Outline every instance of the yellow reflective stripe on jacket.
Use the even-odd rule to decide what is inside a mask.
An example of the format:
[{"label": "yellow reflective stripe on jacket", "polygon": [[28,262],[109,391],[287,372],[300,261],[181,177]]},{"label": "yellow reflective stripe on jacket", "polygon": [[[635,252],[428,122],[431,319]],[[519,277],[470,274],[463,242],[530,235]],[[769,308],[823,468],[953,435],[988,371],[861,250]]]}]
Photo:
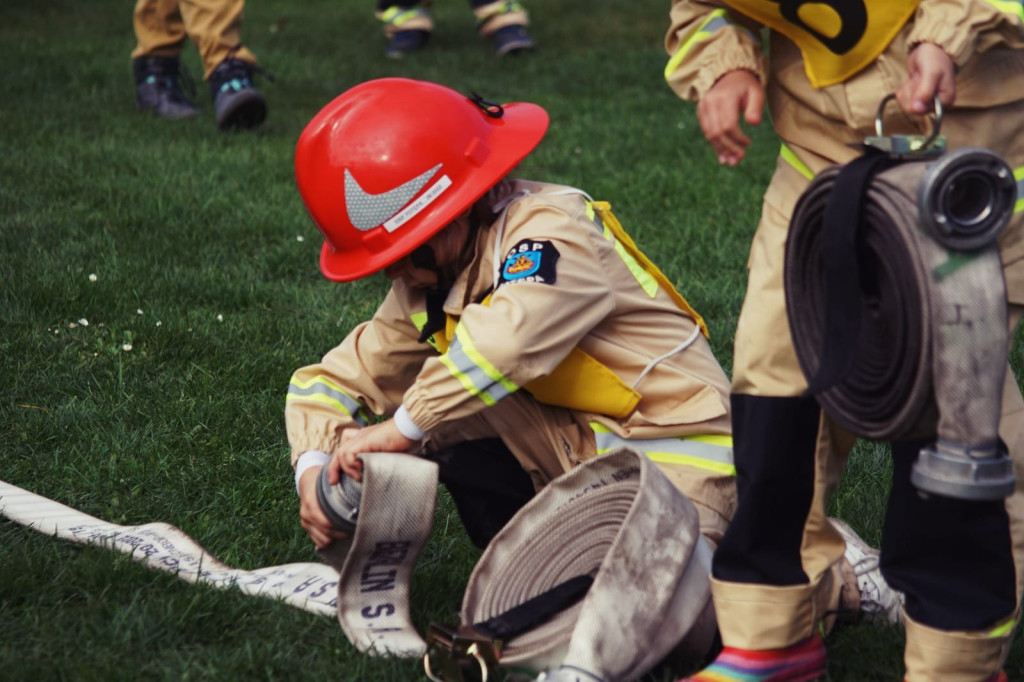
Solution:
[{"label": "yellow reflective stripe on jacket", "polygon": [[623,261],[627,268],[650,298],[654,298],[658,290],[658,283],[652,275],[646,271],[626,249],[624,245],[616,238],[612,231],[597,214],[592,202],[587,202],[586,207],[588,218],[603,229],[603,235],[606,240],[613,242],[616,252]]},{"label": "yellow reflective stripe on jacket", "polygon": [[682,311],[692,318],[700,328],[705,337],[710,337],[706,324],[703,319],[690,305],[676,289],[660,269],[639,249],[614,215],[608,202],[596,201],[592,203],[596,213],[595,223],[603,229],[609,229],[617,241],[642,269],[658,283]]},{"label": "yellow reflective stripe on jacket", "polygon": [[293,377],[290,383],[285,402],[299,401],[317,403],[327,405],[349,416],[360,426],[365,426],[370,422],[360,403],[327,377],[321,375],[304,382]]},{"label": "yellow reflective stripe on jacket", "polygon": [[1024,22],[1024,0],[985,0],[991,5],[1003,12],[1019,18]]},{"label": "yellow reflective stripe on jacket", "polygon": [[1017,200],[1015,204],[1014,212],[1018,212],[1024,209],[1024,166],[1013,171],[1016,182],[1017,196]]},{"label": "yellow reflective stripe on jacket", "polygon": [[518,389],[516,385],[502,374],[476,349],[464,327],[458,326],[455,331],[455,335],[445,353],[440,357],[441,361],[470,394],[480,398],[485,404],[492,405]]},{"label": "yellow reflective stripe on jacket", "polygon": [[694,45],[706,39],[712,34],[724,27],[733,24],[728,18],[727,12],[723,9],[715,9],[680,46],[676,52],[670,59],[664,70],[664,76],[667,80],[684,60]]},{"label": "yellow reflective stripe on jacket", "polygon": [[810,180],[816,176],[807,165],[797,157],[793,150],[783,143],[780,150],[780,157],[792,166],[806,178]]},{"label": "yellow reflective stripe on jacket", "polygon": [[655,462],[687,465],[725,475],[736,476],[736,471],[733,459],[732,437],[719,435],[689,436],[670,438],[642,439],[628,439],[620,437],[601,424],[592,421],[590,427],[594,430],[598,454],[603,454],[622,447],[629,447],[644,453],[648,458]]}]

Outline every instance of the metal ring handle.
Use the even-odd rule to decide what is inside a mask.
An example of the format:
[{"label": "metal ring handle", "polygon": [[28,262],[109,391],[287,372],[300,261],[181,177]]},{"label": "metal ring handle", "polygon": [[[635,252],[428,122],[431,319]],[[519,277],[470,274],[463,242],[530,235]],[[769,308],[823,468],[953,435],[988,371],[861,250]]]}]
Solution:
[{"label": "metal ring handle", "polygon": [[[465,652],[474,659],[475,659],[480,669],[481,678],[481,682],[488,682],[489,678],[489,668],[476,643],[472,643]],[[434,682],[452,682],[444,678],[439,678],[435,676],[432,670],[430,662],[430,652],[428,649],[423,658],[424,670],[428,678]]]},{"label": "metal ring handle", "polygon": [[[939,135],[943,118],[943,106],[937,94],[933,99],[935,118],[932,128],[931,133],[919,149],[927,149],[936,139]],[[884,97],[880,104],[876,113],[875,127],[876,134],[879,138],[884,136],[882,121],[885,108],[888,103],[897,97],[893,92]]]},{"label": "metal ring handle", "polygon": [[430,663],[430,653],[429,651],[424,654],[423,660],[424,668],[425,673],[429,679],[433,682],[445,682],[445,680],[437,677],[433,674]]}]

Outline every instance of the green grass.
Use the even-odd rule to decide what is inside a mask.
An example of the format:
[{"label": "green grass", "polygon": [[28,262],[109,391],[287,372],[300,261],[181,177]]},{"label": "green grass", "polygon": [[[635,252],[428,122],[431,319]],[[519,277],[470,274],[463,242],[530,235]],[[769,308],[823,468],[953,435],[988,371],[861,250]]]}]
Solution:
[{"label": "green grass", "polygon": [[[731,340],[743,294],[746,252],[778,146],[767,126],[755,131],[752,155],[737,169],[720,169],[699,133],[692,105],[678,101],[661,80],[668,2],[533,2],[537,54],[498,62],[473,33],[473,21],[462,0],[437,0],[437,31],[427,52],[402,62],[387,61],[369,0],[280,0],[247,6],[244,38],[277,82],[261,82],[271,110],[267,123],[253,134],[218,134],[207,90],[200,84],[201,118],[169,123],[133,110],[131,2],[4,0],[0,11],[0,318],[0,478],[109,521],[133,525],[159,520],[179,526],[221,559],[241,569],[316,559],[298,519],[282,418],[285,388],[292,370],[317,359],[374,309],[387,288],[379,278],[337,286],[317,273],[318,233],[305,215],[293,182],[292,153],[300,130],[321,106],[348,87],[371,78],[396,75],[433,80],[497,100],[533,100],[549,110],[554,124],[544,142],[520,167],[521,176],[575,185],[611,202],[625,226],[708,320],[722,365],[731,365]],[[273,602],[186,584],[106,550],[73,546],[2,520],[0,527],[0,680],[266,679],[420,680],[419,663],[362,657],[346,642],[336,622]],[[414,621],[453,620],[463,585],[476,557],[443,493],[434,534],[414,577]],[[902,636],[897,629],[855,625],[831,636],[830,680],[898,679]],[[861,446],[832,507],[877,544],[888,473],[885,451]],[[201,73],[195,49],[189,44],[183,59],[193,74]],[[1024,674],[1019,645],[1011,658],[1011,676]]]}]

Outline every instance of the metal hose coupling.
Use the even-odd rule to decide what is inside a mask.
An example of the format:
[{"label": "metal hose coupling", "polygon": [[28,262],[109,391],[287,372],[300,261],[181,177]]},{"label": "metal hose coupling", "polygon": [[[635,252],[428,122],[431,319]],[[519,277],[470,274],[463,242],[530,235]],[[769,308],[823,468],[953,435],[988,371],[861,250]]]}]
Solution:
[{"label": "metal hose coupling", "polygon": [[335,528],[353,533],[355,529],[362,495],[362,484],[340,472],[340,478],[338,484],[330,485],[328,478],[328,466],[323,466],[317,479],[317,499],[323,513]]},{"label": "metal hose coupling", "polygon": [[977,148],[960,148],[933,161],[921,182],[918,194],[919,224],[926,233],[942,245],[953,251],[973,251],[993,243],[1012,215],[1016,201],[1016,182],[1012,170],[1002,158],[989,150]]}]

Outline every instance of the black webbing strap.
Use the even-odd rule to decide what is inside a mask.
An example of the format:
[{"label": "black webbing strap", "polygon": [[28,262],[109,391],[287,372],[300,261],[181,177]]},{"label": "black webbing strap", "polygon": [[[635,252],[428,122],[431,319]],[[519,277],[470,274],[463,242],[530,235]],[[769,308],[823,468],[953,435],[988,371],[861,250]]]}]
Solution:
[{"label": "black webbing strap", "polygon": [[534,628],[575,604],[583,598],[594,581],[593,577],[585,574],[567,580],[540,594],[498,615],[473,625],[473,629],[495,639],[506,641]]},{"label": "black webbing strap", "polygon": [[851,367],[860,332],[861,301],[862,297],[859,254],[861,246],[859,232],[863,219],[867,190],[873,176],[900,162],[884,153],[871,150],[843,167],[836,178],[824,212],[821,239],[821,252],[824,269],[825,295],[825,327],[823,331],[821,361],[814,377],[810,380],[806,395],[816,395],[840,382]]},{"label": "black webbing strap", "polygon": [[429,289],[425,291],[427,319],[418,340],[421,343],[425,342],[434,334],[445,329],[447,317],[443,307],[449,292],[448,290],[433,289]]}]

